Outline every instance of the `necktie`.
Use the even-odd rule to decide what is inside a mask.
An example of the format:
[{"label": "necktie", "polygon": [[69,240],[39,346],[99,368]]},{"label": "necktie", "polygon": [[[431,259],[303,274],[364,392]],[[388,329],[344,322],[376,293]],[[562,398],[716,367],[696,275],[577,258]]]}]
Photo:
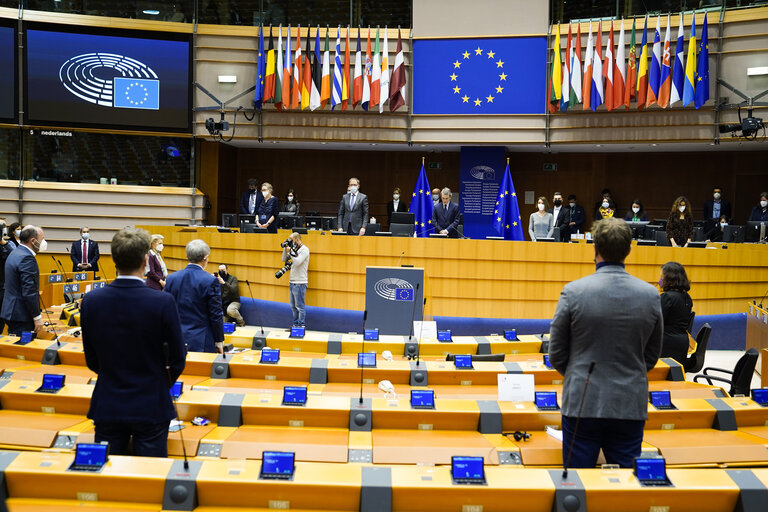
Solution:
[{"label": "necktie", "polygon": [[447,212],[447,205],[444,205],[444,211]]},{"label": "necktie", "polygon": [[254,214],[255,212],[255,192],[251,193],[249,201],[249,208],[250,214]]},{"label": "necktie", "polygon": [[87,241],[83,240],[82,253],[82,263],[86,263],[88,262],[87,255]]},{"label": "necktie", "polygon": [[351,196],[350,203],[350,209],[353,209],[354,207],[356,196],[356,194],[352,194]]}]

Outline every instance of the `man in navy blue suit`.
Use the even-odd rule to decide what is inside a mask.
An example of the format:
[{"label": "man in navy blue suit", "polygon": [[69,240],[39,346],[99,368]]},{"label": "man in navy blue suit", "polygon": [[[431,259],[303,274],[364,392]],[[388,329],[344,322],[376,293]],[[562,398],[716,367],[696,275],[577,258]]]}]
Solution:
[{"label": "man in navy blue suit", "polygon": [[432,225],[434,225],[435,233],[446,234],[452,238],[457,238],[458,234],[457,227],[459,223],[459,207],[451,201],[452,193],[448,187],[442,189],[441,194],[441,200],[433,209]]},{"label": "man in navy blue suit", "polygon": [[112,255],[117,271],[117,278],[106,287],[94,290],[85,295],[81,308],[81,322],[83,334],[83,347],[87,365],[98,377],[92,396],[88,417],[94,421],[96,442],[108,441],[111,454],[129,455],[129,441],[133,438],[133,455],[167,457],[167,441],[169,421],[176,417],[170,395],[170,386],[179,376],[185,367],[185,356],[178,313],[173,297],[145,285],[143,278],[150,246],[150,236],[146,231],[133,228],[124,228],[113,237],[111,244]]},{"label": "man in navy blue suit", "polygon": [[80,231],[81,239],[72,243],[70,252],[70,256],[73,262],[73,272],[77,272],[98,271],[99,250],[97,241],[90,240],[90,232],[88,227],[82,227]]},{"label": "man in navy blue suit", "polygon": [[182,325],[183,340],[189,351],[200,352],[223,352],[223,316],[220,284],[217,278],[204,270],[208,263],[210,254],[210,247],[202,240],[196,239],[189,242],[186,247],[186,254],[189,264],[183,269],[169,275],[166,281],[165,291],[173,295],[176,300]]},{"label": "man in navy blue suit", "polygon": [[240,214],[255,215],[261,202],[263,201],[263,197],[260,191],[259,181],[254,178],[251,178],[247,180],[248,188],[242,195],[240,205]]},{"label": "man in navy blue suit", "polygon": [[46,249],[47,245],[43,231],[40,227],[29,225],[22,229],[19,237],[20,245],[15,248],[8,257],[5,263],[5,287],[0,317],[8,323],[8,333],[18,335],[25,331],[37,331],[43,327],[41,316],[39,289],[39,269],[35,257],[37,253]]}]

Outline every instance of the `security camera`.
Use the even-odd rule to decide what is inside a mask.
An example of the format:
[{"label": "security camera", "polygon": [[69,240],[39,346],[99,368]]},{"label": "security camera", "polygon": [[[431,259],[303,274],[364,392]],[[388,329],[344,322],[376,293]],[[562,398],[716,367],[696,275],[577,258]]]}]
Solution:
[{"label": "security camera", "polygon": [[222,120],[216,123],[213,118],[207,118],[205,125],[207,130],[211,136],[216,136],[221,134],[221,132],[225,132],[229,130],[229,122]]}]

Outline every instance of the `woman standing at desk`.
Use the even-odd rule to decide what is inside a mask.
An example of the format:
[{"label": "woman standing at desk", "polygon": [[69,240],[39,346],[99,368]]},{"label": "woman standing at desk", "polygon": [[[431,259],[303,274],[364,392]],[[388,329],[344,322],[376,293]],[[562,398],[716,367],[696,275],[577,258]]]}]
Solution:
[{"label": "woman standing at desk", "polygon": [[670,357],[683,364],[686,359],[689,345],[688,332],[692,308],[692,300],[688,293],[690,289],[690,283],[684,268],[680,263],[672,261],[664,264],[661,269],[660,287],[663,292],[660,297],[664,328],[661,357]]},{"label": "woman standing at desk", "polygon": [[148,268],[146,282],[148,287],[158,290],[163,290],[168,273],[167,268],[162,258],[161,253],[164,247],[163,244],[164,236],[157,234],[153,234],[151,238],[151,245],[148,260]]},{"label": "woman standing at desk", "polygon": [[554,219],[552,214],[546,211],[548,207],[547,199],[543,196],[538,198],[537,204],[538,210],[530,215],[529,222],[529,233],[531,241],[537,241],[537,238],[548,238],[552,237],[554,226]]},{"label": "woman standing at desk", "polygon": [[693,237],[693,221],[691,213],[692,209],[689,202],[685,196],[679,196],[673,204],[666,227],[666,234],[668,239],[673,247],[686,247]]},{"label": "woman standing at desk", "polygon": [[289,189],[286,195],[286,199],[282,206],[281,212],[292,213],[298,216],[300,206],[297,199],[293,189]]},{"label": "woman standing at desk", "polygon": [[272,195],[273,189],[272,184],[264,182],[261,189],[264,200],[260,204],[256,212],[256,223],[258,228],[266,228],[271,233],[277,233],[277,220],[279,213],[279,202],[277,198]]}]

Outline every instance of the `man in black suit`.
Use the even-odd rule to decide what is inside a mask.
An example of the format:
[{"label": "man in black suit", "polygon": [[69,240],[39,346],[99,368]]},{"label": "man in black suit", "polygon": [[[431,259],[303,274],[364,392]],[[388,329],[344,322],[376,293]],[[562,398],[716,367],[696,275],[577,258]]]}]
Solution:
[{"label": "man in black suit", "polygon": [[569,241],[569,232],[568,228],[570,220],[569,217],[569,209],[563,206],[563,200],[561,192],[555,192],[553,195],[553,208],[547,211],[553,215],[554,228],[560,228],[560,239],[556,241]]},{"label": "man in black suit", "polygon": [[435,233],[446,234],[451,238],[458,238],[458,234],[457,227],[459,223],[459,207],[451,201],[452,193],[448,187],[442,189],[441,194],[441,202],[433,208],[432,224],[435,230]]},{"label": "man in black suit", "polygon": [[583,225],[586,220],[586,213],[584,208],[577,203],[577,197],[573,194],[568,196],[569,205],[568,207],[569,213],[568,236],[572,234],[583,233]]},{"label": "man in black suit", "polygon": [[260,191],[259,181],[254,178],[250,178],[248,181],[248,190],[246,190],[242,196],[240,204],[240,214],[249,215],[255,215],[261,202],[263,201],[263,197]]},{"label": "man in black suit", "polygon": [[25,331],[37,331],[43,327],[41,316],[39,289],[39,269],[35,257],[38,252],[43,251],[47,248],[47,242],[44,238],[44,233],[41,228],[33,225],[28,225],[22,229],[19,238],[20,243],[7,258],[5,265],[5,287],[2,308],[0,312],[0,317],[8,323],[8,333],[18,335]]},{"label": "man in black suit", "polygon": [[345,231],[351,235],[364,235],[366,227],[369,221],[369,205],[367,196],[359,191],[360,187],[360,180],[354,177],[349,179],[349,192],[344,195],[339,205],[337,223],[338,231]]},{"label": "man in black suit", "polygon": [[727,220],[731,220],[731,205],[729,201],[722,197],[722,187],[713,187],[713,199],[707,200],[704,206],[704,220],[713,225],[719,222],[721,216],[725,216]]},{"label": "man in black suit", "polygon": [[392,223],[392,214],[395,212],[408,212],[408,206],[405,201],[401,200],[401,193],[400,188],[395,188],[393,191],[393,199],[387,203],[388,225]]},{"label": "man in black suit", "polygon": [[81,322],[83,334],[83,347],[87,365],[98,377],[92,396],[88,417],[95,422],[95,442],[108,441],[111,454],[129,455],[129,442],[132,438],[133,455],[167,457],[167,441],[169,421],[176,416],[169,392],[170,386],[181,374],[185,365],[185,355],[178,312],[174,298],[169,294],[147,287],[143,280],[150,244],[149,232],[125,227],[113,237],[111,245],[112,256],[117,270],[117,278],[106,287],[94,290],[84,296],[81,308]]},{"label": "man in black suit", "polygon": [[73,272],[77,272],[98,271],[99,250],[97,241],[90,240],[90,232],[88,227],[82,227],[80,230],[81,239],[73,242],[70,252],[70,256],[73,262]]}]

